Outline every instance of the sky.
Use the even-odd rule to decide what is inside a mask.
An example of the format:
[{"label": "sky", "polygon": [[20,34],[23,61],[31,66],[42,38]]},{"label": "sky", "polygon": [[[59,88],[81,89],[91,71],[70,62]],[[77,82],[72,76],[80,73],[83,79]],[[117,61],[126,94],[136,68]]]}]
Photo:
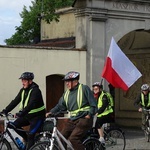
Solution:
[{"label": "sky", "polygon": [[23,6],[27,6],[27,8],[33,4],[30,2],[34,0],[0,0],[0,45],[6,45],[6,42],[5,44],[4,40],[9,38],[16,32],[15,29],[16,26],[20,26],[21,24],[21,20],[22,20],[19,14],[22,12],[23,8]]}]

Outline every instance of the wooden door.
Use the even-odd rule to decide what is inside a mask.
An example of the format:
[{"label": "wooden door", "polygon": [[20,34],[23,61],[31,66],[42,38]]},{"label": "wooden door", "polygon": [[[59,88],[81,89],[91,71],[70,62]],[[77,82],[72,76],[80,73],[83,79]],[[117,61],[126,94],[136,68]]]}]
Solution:
[{"label": "wooden door", "polygon": [[54,74],[56,75],[51,75],[46,77],[46,107],[47,111],[48,111],[55,106],[58,102],[64,91],[64,81],[62,80],[63,78],[63,76],[59,75]]}]

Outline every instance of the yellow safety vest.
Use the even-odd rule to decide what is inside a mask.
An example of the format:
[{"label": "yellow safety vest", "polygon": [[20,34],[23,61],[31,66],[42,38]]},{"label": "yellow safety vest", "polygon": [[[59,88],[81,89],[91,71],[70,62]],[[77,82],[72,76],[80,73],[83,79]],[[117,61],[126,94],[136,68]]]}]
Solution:
[{"label": "yellow safety vest", "polygon": [[150,94],[149,92],[148,98],[148,102],[147,106],[145,106],[144,98],[144,94],[142,92],[141,94],[142,106],[147,107],[150,107]]},{"label": "yellow safety vest", "polygon": [[[104,110],[105,111],[97,116],[98,117],[99,117],[107,115],[110,113],[114,112],[113,111],[111,104],[109,103],[108,107]],[[102,92],[98,100],[98,110],[101,106],[102,108],[102,99],[105,94],[107,97],[107,94],[102,91]]]},{"label": "yellow safety vest", "polygon": [[[27,97],[25,101],[24,106],[23,105],[24,96],[25,90],[22,91],[21,97],[20,108],[19,106],[20,110],[21,110],[27,106],[31,92],[32,92],[32,88],[28,93]],[[44,104],[42,107],[34,109],[29,112],[29,114],[34,113],[41,111],[45,109],[45,108]]]},{"label": "yellow safety vest", "polygon": [[[82,104],[83,96],[82,98],[83,93],[82,88],[82,84],[79,84],[77,96],[77,99],[78,109],[73,111],[70,111],[70,115],[73,116],[75,116],[79,113],[77,112],[84,111],[89,111],[90,110],[90,106],[82,107],[81,109]],[[68,99],[70,91],[71,90],[67,90],[64,95],[64,99],[66,103],[66,106],[68,106]]]},{"label": "yellow safety vest", "polygon": [[112,95],[108,92],[104,92],[107,96],[109,98],[109,102],[112,107],[114,106],[114,101]]}]

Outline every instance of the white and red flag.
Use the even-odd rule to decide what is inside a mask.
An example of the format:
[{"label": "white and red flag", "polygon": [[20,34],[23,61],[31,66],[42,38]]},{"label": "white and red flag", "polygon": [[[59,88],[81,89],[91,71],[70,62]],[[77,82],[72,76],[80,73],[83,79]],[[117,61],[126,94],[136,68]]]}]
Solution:
[{"label": "white and red flag", "polygon": [[114,87],[124,89],[122,90],[127,91],[131,85],[132,86],[142,75],[139,71],[134,65],[128,58],[121,50],[117,44],[116,43],[114,39],[112,37],[111,43],[108,54],[106,60],[105,65],[102,72],[102,77],[106,79],[109,83],[113,85]]}]

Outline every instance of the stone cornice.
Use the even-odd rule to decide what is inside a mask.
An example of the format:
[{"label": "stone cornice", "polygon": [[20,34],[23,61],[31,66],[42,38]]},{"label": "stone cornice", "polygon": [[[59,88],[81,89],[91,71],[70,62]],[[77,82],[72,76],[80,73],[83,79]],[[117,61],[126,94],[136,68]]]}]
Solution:
[{"label": "stone cornice", "polygon": [[[149,0],[112,0],[112,1],[120,1],[120,2],[136,2],[137,3],[138,2],[138,3],[150,3],[150,1]],[[107,0],[106,0],[107,1]],[[109,1],[109,0],[108,1]]]},{"label": "stone cornice", "polygon": [[113,16],[121,18],[138,18],[142,20],[145,19],[150,19],[150,4],[148,5],[143,4],[139,3],[132,3],[129,1],[114,1],[108,2],[108,0],[105,4],[104,8],[96,8],[92,7],[78,8],[75,10],[75,15],[76,17],[83,16],[98,16],[100,17],[92,18],[95,20],[101,20],[102,18],[103,22],[105,20],[109,17],[113,17]]},{"label": "stone cornice", "polygon": [[150,1],[149,4],[141,3],[133,3],[133,0],[132,2],[128,1],[120,1],[108,2],[108,0],[105,4],[105,8],[111,10],[123,11],[130,12],[137,12],[146,13],[150,14]]},{"label": "stone cornice", "polygon": [[87,8],[83,9],[77,9],[75,12],[75,16],[78,17],[85,16],[89,16],[91,20],[95,21],[98,20],[96,21],[100,20],[98,21],[102,20],[100,21],[106,21],[108,17],[111,17],[126,19],[124,18],[128,19],[126,18],[131,19],[129,18],[133,19],[137,19],[141,20],[146,19],[150,19],[150,15],[146,13],[147,14],[142,15],[144,14],[141,12],[134,12],[119,10],[111,10],[103,9],[99,9],[95,8],[97,9],[91,8],[93,9]]}]

